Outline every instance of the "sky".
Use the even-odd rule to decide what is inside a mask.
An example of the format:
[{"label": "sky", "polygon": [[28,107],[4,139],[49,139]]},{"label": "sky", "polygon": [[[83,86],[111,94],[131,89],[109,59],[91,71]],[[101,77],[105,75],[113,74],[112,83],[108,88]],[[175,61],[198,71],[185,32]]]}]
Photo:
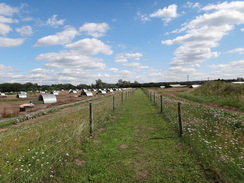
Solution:
[{"label": "sky", "polygon": [[154,82],[167,82],[224,79],[235,79],[239,77],[244,77],[244,1],[198,0],[187,1],[183,0],[62,0],[43,0],[39,1],[29,0],[0,0],[0,83],[25,83],[29,82],[48,85],[69,83],[74,85],[95,83],[98,78],[107,83],[117,83],[119,79],[132,82],[136,81],[141,83]]}]

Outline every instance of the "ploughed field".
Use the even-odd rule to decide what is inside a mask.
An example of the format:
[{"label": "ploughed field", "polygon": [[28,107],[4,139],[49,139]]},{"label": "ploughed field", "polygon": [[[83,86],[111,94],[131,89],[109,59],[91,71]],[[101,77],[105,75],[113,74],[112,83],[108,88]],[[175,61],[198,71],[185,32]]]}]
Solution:
[{"label": "ploughed field", "polygon": [[[21,112],[20,111],[20,105],[23,104],[27,104],[31,102],[29,101],[38,101],[38,96],[39,98],[40,93],[29,93],[27,94],[27,98],[21,99],[17,98],[16,95],[7,95],[7,97],[0,98],[0,120],[2,119],[14,117],[24,114],[36,111],[47,108],[47,107],[54,106],[66,103],[69,103],[86,99],[88,97],[79,97],[80,93],[81,92],[75,93],[70,93],[67,91],[62,91],[58,93],[60,94],[58,95],[56,95],[57,101],[56,103],[50,104],[38,104],[33,108],[25,110],[27,111]],[[96,95],[96,92],[93,92],[94,97],[98,97],[100,95]]]}]

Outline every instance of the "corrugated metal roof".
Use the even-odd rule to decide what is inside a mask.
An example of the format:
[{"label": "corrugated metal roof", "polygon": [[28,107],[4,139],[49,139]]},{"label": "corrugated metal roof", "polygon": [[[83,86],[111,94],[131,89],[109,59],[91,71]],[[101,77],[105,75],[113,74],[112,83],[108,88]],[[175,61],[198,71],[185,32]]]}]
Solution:
[{"label": "corrugated metal roof", "polygon": [[39,95],[39,96],[38,100],[41,101],[43,101],[44,104],[52,103],[56,103],[57,101],[56,96],[53,94],[43,94]]}]

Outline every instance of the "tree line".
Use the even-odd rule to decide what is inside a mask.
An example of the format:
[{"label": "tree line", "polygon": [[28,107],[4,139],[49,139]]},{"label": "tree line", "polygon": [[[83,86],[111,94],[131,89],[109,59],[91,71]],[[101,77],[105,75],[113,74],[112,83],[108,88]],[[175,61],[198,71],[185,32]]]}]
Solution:
[{"label": "tree line", "polygon": [[[176,82],[164,82],[152,83],[154,82],[146,83],[140,83],[136,81],[132,82],[119,79],[117,83],[113,84],[104,82],[100,79],[96,80],[95,79],[95,83],[90,85],[85,84],[73,85],[68,83],[64,84],[41,85],[34,83],[28,82],[24,84],[18,83],[4,83],[0,84],[0,92],[10,92],[31,91],[43,91],[47,90],[50,91],[57,90],[84,89],[88,89],[97,88],[95,89],[102,88],[126,88],[130,87],[134,88],[147,87],[157,87],[164,86],[169,87],[170,84],[180,84],[185,85],[202,84],[205,82],[209,82],[207,81],[196,81]],[[237,81],[236,79],[224,80],[219,79],[216,81],[223,81],[230,82]],[[241,78],[242,82],[244,79],[242,78]]]}]

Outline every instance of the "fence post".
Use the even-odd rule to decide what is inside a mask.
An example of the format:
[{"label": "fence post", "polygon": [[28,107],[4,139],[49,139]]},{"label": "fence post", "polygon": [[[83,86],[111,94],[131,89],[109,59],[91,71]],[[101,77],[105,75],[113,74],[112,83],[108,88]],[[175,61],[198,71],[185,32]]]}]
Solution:
[{"label": "fence post", "polygon": [[183,135],[183,131],[181,117],[181,104],[182,103],[178,102],[178,114],[179,128],[179,136],[181,137]]},{"label": "fence post", "polygon": [[160,97],[160,113],[163,113],[163,100],[162,102],[163,99],[161,94]]},{"label": "fence post", "polygon": [[115,96],[113,94],[113,113],[115,110]]},{"label": "fence post", "polygon": [[154,104],[156,104],[156,93],[155,91],[153,96]]},{"label": "fence post", "polygon": [[92,138],[93,134],[93,112],[92,103],[90,103],[89,107],[90,111],[89,109],[90,113],[90,126],[89,124],[90,128],[90,138]]},{"label": "fence post", "polygon": [[123,105],[123,102],[124,98],[123,100],[124,96],[123,98],[124,93],[122,91],[121,102]]}]

